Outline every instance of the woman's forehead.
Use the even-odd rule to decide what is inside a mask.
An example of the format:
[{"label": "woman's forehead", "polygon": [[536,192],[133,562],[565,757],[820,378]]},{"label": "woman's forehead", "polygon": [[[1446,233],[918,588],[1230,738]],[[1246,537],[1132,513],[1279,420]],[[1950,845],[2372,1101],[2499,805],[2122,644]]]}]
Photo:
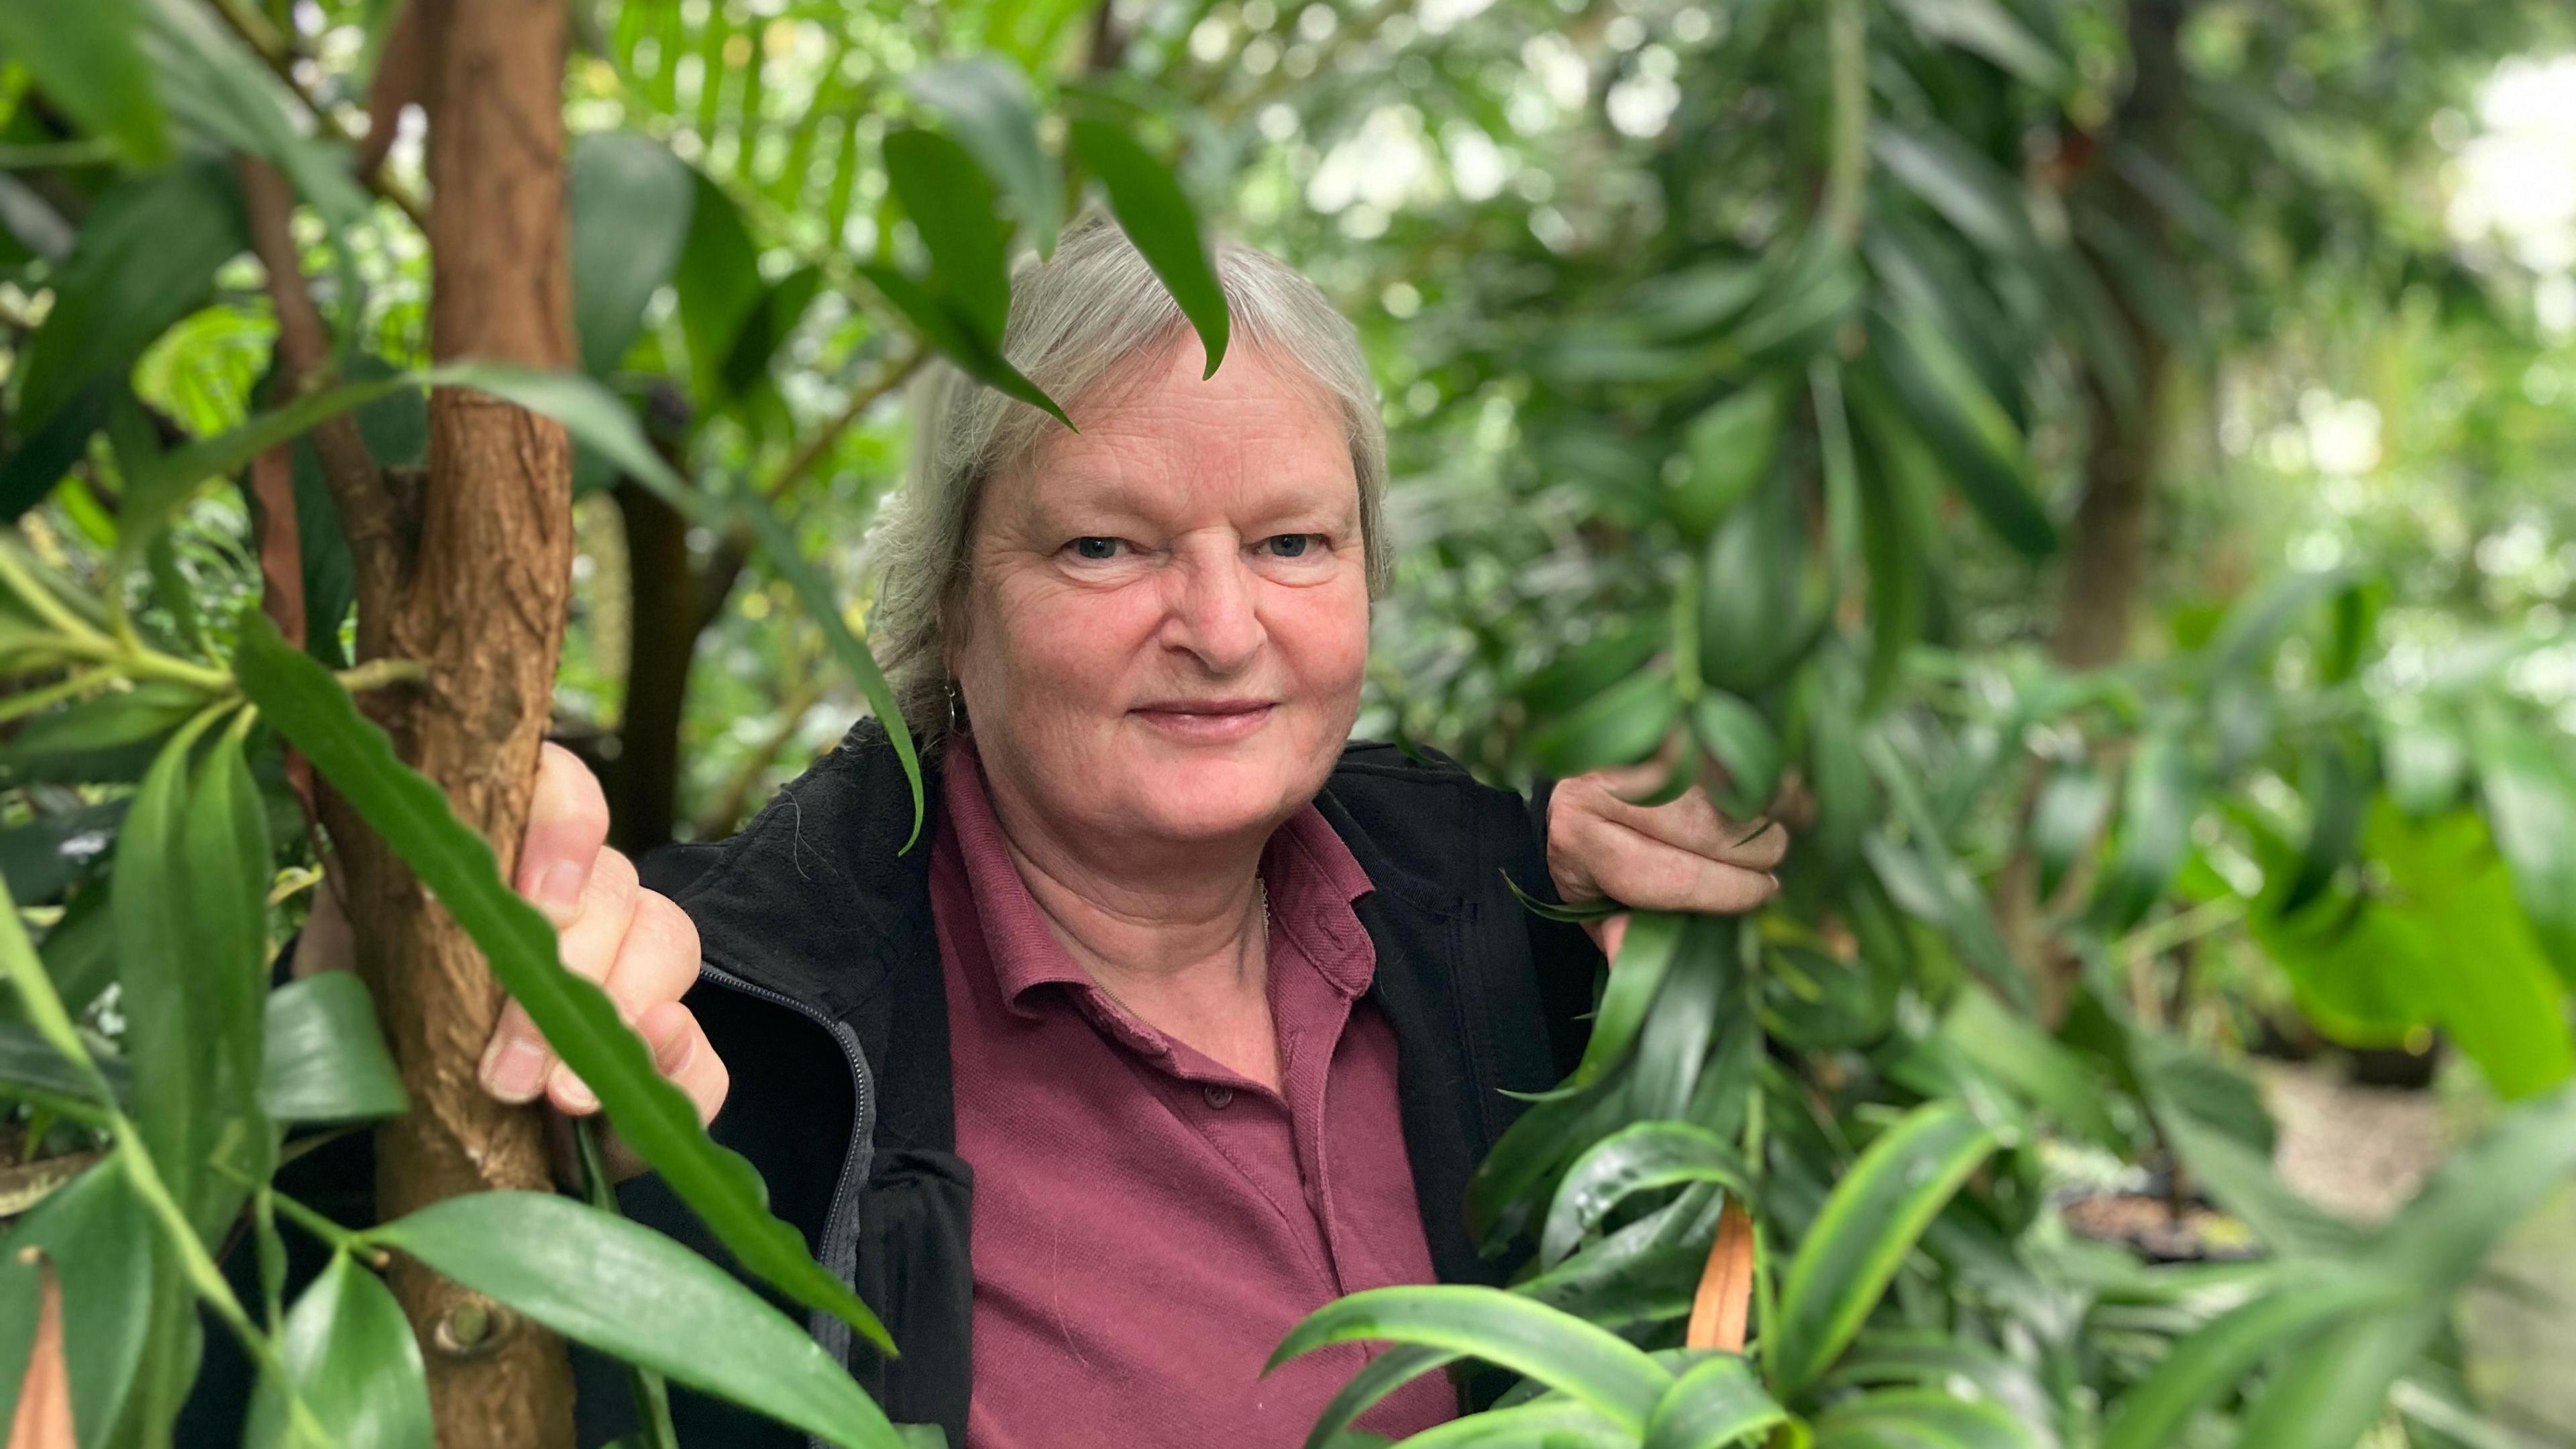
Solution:
[{"label": "woman's forehead", "polygon": [[1038,508],[1165,504],[1219,492],[1311,506],[1319,493],[1356,502],[1356,477],[1345,423],[1331,397],[1294,365],[1281,366],[1254,348],[1237,348],[1214,378],[1200,377],[1195,351],[1178,349],[1116,385],[1094,390],[1070,409],[1081,432],[1052,431],[1020,472],[1022,498]]}]

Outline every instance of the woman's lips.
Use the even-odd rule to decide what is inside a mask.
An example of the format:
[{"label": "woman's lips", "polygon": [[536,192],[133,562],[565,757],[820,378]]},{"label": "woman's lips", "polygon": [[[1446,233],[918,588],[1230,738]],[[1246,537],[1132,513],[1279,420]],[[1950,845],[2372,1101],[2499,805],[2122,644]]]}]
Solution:
[{"label": "woman's lips", "polygon": [[1208,702],[1179,702],[1138,708],[1132,712],[1159,732],[1171,737],[1192,742],[1219,743],[1243,738],[1263,727],[1276,705],[1259,701],[1212,701]]}]

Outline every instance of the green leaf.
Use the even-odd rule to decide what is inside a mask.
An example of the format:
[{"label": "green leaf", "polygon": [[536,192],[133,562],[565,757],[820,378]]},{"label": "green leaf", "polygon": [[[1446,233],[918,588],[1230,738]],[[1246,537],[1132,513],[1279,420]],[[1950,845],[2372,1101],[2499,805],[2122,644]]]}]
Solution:
[{"label": "green leaf", "polygon": [[1187,199],[1172,173],[1121,127],[1102,119],[1077,119],[1070,126],[1070,149],[1107,189],[1111,212],[1128,238],[1160,278],[1200,337],[1206,359],[1205,376],[1213,377],[1227,350],[1230,329],[1228,305],[1216,271],[1212,250]]},{"label": "green leaf", "polygon": [[2498,713],[2481,723],[2475,735],[2480,793],[2494,841],[2509,867],[2515,895],[2528,917],[2531,929],[2564,984],[2576,991],[2576,770],[2546,741]]},{"label": "green leaf", "polygon": [[130,1096],[130,1076],[120,1058],[95,1061],[95,1072],[84,1070],[66,1057],[35,1027],[13,1021],[0,1023],[0,1085],[0,1095],[18,1096],[6,1088],[23,1088],[38,1098],[51,1097],[86,1103],[99,1103],[98,1078],[105,1077],[112,1101],[120,1104]]},{"label": "green leaf", "polygon": [[118,843],[114,872],[119,961],[137,1125],[168,1187],[204,1241],[217,1245],[252,1184],[265,1180],[274,1148],[271,1128],[259,1101],[266,957],[265,900],[271,870],[264,809],[245,763],[238,731],[227,731],[196,761],[197,743],[214,717],[205,714],[166,744],[134,798]]},{"label": "green leaf", "polygon": [[2066,763],[2051,772],[2035,800],[2026,835],[2040,873],[2040,895],[2043,901],[2053,896],[2071,868],[2092,843],[2107,815],[2111,801],[2110,786],[2100,771],[2084,761]]},{"label": "green leaf", "polygon": [[1628,1078],[1629,1113],[1640,1119],[1677,1119],[1687,1113],[1721,1019],[1742,1016],[1741,923],[1733,917],[1694,915],[1687,919],[1682,942],[1638,1034]]},{"label": "green leaf", "polygon": [[698,183],[694,173],[661,142],[635,132],[590,132],[574,138],[568,163],[568,200],[574,319],[584,373],[603,377],[617,366],[641,329],[644,312],[655,293],[673,277],[690,234]]},{"label": "green leaf", "polygon": [[1899,313],[1882,306],[1873,309],[1869,324],[1870,351],[1913,425],[1938,454],[1951,481],[1998,536],[2028,558],[2046,557],[2058,547],[2057,530],[2035,491],[2032,468],[2024,441],[2010,417],[1936,325],[1918,312]]},{"label": "green leaf", "polygon": [[134,779],[156,751],[158,743],[211,702],[207,693],[193,686],[165,680],[146,680],[128,689],[108,691],[28,721],[6,747],[0,747],[0,777],[12,782],[111,783]]},{"label": "green leaf", "polygon": [[135,42],[140,23],[137,0],[102,0],[68,6],[43,0],[0,0],[0,50],[22,65],[49,97],[84,127],[112,141],[128,165],[147,170],[164,165],[171,153],[167,122],[150,69]]},{"label": "green leaf", "polygon": [[1768,720],[1742,698],[1712,689],[1693,701],[1690,714],[1693,736],[1727,775],[1725,780],[1712,785],[1712,792],[1728,814],[1740,819],[1759,815],[1771,804],[1785,764],[1783,744]]},{"label": "green leaf", "polygon": [[2067,1047],[1972,983],[1954,1000],[1941,1028],[1973,1071],[1998,1081],[2052,1117],[2059,1124],[2116,1151],[2127,1145],[2106,1111],[2106,1085]]},{"label": "green leaf", "polygon": [[418,385],[412,376],[397,375],[339,384],[301,395],[277,409],[256,415],[235,428],[158,455],[131,477],[119,516],[117,554],[123,561],[138,558],[190,492],[209,479],[234,474],[263,452],[296,439],[316,425],[358,406]]},{"label": "green leaf", "polygon": [[264,1108],[274,1121],[299,1123],[351,1122],[399,1116],[410,1108],[398,1069],[385,1042],[366,986],[354,972],[336,970],[319,973],[271,991],[266,1001],[266,1047],[259,1094]]},{"label": "green leaf", "polygon": [[1597,1081],[1624,1058],[1637,1037],[1688,932],[1691,918],[1677,914],[1641,911],[1632,914],[1597,1009],[1583,1056],[1572,1074],[1549,1095],[1562,1097]]},{"label": "green leaf", "polygon": [[659,1075],[642,1043],[600,988],[561,967],[554,927],[501,879],[490,845],[456,818],[438,786],[400,762],[383,731],[359,714],[346,692],[314,661],[286,645],[263,615],[244,613],[238,671],[243,687],[274,727],[291,741],[397,853],[482,949],[501,984],[524,1007],[558,1055],[598,1096],[624,1141],[689,1205],[747,1269],[810,1306],[832,1312],[879,1346],[891,1347],[877,1318],[842,1283],[813,1260],[797,1230],[769,1214],[763,1183],[747,1161],[708,1138],[689,1099]]},{"label": "green leaf", "polygon": [[996,191],[969,151],[944,134],[917,128],[902,128],[886,136],[882,150],[890,186],[913,223],[931,260],[930,287],[973,325],[978,335],[998,350],[1007,320],[1010,300],[1006,226],[996,212]]},{"label": "green leaf", "polygon": [[892,304],[931,346],[967,374],[1010,397],[1036,407],[1072,428],[1071,420],[1052,399],[1015,368],[992,343],[987,342],[974,323],[917,282],[889,266],[867,264],[856,269]]},{"label": "green leaf", "polygon": [[2188,829],[2197,801],[2192,763],[2179,727],[2169,723],[2150,729],[2128,765],[2124,779],[2118,834],[2092,905],[2096,919],[2107,929],[2120,932],[2136,924],[2157,904],[2178,869],[2188,844]]},{"label": "green leaf", "polygon": [[1670,679],[1661,669],[1654,669],[1620,680],[1533,735],[1528,748],[1545,768],[1563,776],[1609,765],[1633,763],[1651,754],[1670,730],[1679,710]]},{"label": "green leaf", "polygon": [[1667,511],[1688,540],[1701,540],[1769,472],[1776,459],[1785,420],[1784,398],[1777,386],[1758,384],[1739,390],[1701,412],[1685,430],[1683,444],[1688,465],[1668,494]]},{"label": "green leaf", "polygon": [[[1633,1432],[1582,1403],[1555,1400],[1497,1408],[1437,1426],[1403,1440],[1400,1449],[1625,1449],[1635,1442]],[[1332,1449],[1367,1449],[1368,1440],[1356,1437],[1332,1445]]]},{"label": "green leaf", "polygon": [[1426,1373],[1438,1370],[1464,1356],[1456,1351],[1419,1345],[1398,1345],[1371,1358],[1327,1404],[1306,1440],[1305,1449],[1338,1449],[1337,1438],[1357,1418],[1395,1390]]},{"label": "green leaf", "polygon": [[1489,1255],[1503,1253],[1546,1203],[1538,1191],[1576,1153],[1627,1119],[1625,1082],[1615,1075],[1570,1093],[1542,1095],[1512,1123],[1477,1165],[1467,1187],[1466,1214],[1481,1250]]},{"label": "green leaf", "polygon": [[2357,576],[2348,569],[2293,572],[2275,579],[2230,611],[2203,653],[2205,675],[2212,680],[2253,675],[2267,665],[2278,645],[2312,608],[2329,596],[2353,589]]},{"label": "green leaf", "polygon": [[713,181],[698,173],[688,217],[688,228],[674,275],[678,312],[689,357],[693,385],[700,398],[717,407],[730,400],[722,371],[741,329],[759,302],[762,290],[759,255],[735,202]]},{"label": "green leaf", "polygon": [[523,1192],[487,1192],[450,1198],[366,1233],[369,1240],[405,1252],[451,1280],[502,1302],[575,1341],[755,1410],[848,1449],[899,1449],[904,1442],[874,1403],[800,1326],[696,1251],[640,1225],[555,1195]]},{"label": "green leaf", "polygon": [[2551,968],[2514,893],[2514,882],[2482,819],[2467,810],[2423,821],[2408,820],[2382,802],[2366,830],[2367,853],[2386,871],[2392,890],[2373,909],[2421,933],[2424,955],[2442,965],[2426,983],[2439,1020],[2502,1096],[2532,1096],[2576,1074],[2576,1041],[2571,1041],[2564,984]]},{"label": "green leaf", "polygon": [[1064,201],[1061,177],[1039,144],[1036,110],[1024,75],[1015,67],[985,56],[943,62],[911,73],[904,83],[914,99],[942,115],[949,133],[970,152],[1011,201],[1021,222],[1030,228],[1041,258],[1052,254],[1062,221]]},{"label": "green leaf", "polygon": [[1681,1121],[1639,1122],[1600,1141],[1580,1157],[1561,1181],[1543,1233],[1539,1261],[1543,1267],[1556,1267],[1620,1202],[1637,1193],[1693,1182],[1714,1182],[1739,1197],[1750,1198],[1752,1173],[1740,1154],[1706,1129]]},{"label": "green leaf", "polygon": [[217,267],[248,247],[231,168],[227,162],[195,158],[161,171],[122,181],[102,195],[85,220],[71,256],[53,279],[53,304],[19,358],[19,404],[10,430],[23,436],[39,427],[97,379],[123,373],[159,334],[206,303]]},{"label": "green leaf", "polygon": [[1869,1395],[1834,1407],[1815,1420],[1815,1449],[2042,1449],[2042,1441],[2030,1428],[1999,1405],[1987,1401],[1963,1399],[1940,1390],[1894,1390]]},{"label": "green leaf", "polygon": [[1534,720],[1548,720],[1584,703],[1640,671],[1670,639],[1667,614],[1656,612],[1642,617],[1630,616],[1609,623],[1602,632],[1568,648],[1519,684],[1515,693]]},{"label": "green leaf", "polygon": [[1954,1102],[1933,1102],[1916,1109],[1865,1149],[1834,1189],[1795,1254],[1783,1284],[1772,1361],[1777,1387],[1793,1395],[1814,1381],[1855,1336],[1898,1269],[1934,1216],[1997,1145],[1994,1135]]},{"label": "green leaf", "polygon": [[1367,1340],[1382,1340],[1442,1349],[1480,1358],[1557,1390],[1637,1433],[1673,1379],[1641,1351],[1607,1331],[1513,1293],[1479,1286],[1444,1285],[1367,1290],[1329,1303],[1296,1325],[1271,1357],[1269,1368],[1328,1344]]},{"label": "green leaf", "polygon": [[1649,1419],[1642,1449],[1724,1449],[1788,1419],[1784,1410],[1766,1393],[1745,1359],[1731,1353],[1704,1359],[1681,1373]]},{"label": "green leaf", "polygon": [[2013,74],[2045,91],[2058,91],[2066,85],[2068,73],[2064,61],[1997,0],[1898,0],[1897,6],[1921,36],[1978,53]]},{"label": "green leaf", "polygon": [[151,1301],[155,1234],[147,1209],[134,1197],[122,1166],[111,1157],[52,1192],[0,1237],[0,1342],[0,1423],[12,1422],[32,1342],[39,1275],[35,1256],[50,1264],[62,1290],[62,1338],[77,1449],[95,1449],[106,1442],[133,1385],[142,1357]]},{"label": "green leaf", "polygon": [[0,830],[0,876],[5,876],[13,894],[30,905],[55,898],[68,886],[93,875],[98,865],[107,858],[113,830],[126,811],[126,801],[112,800],[95,805],[79,807],[58,815],[40,816],[26,825]]},{"label": "green leaf", "polygon": [[391,1291],[373,1274],[340,1251],[288,1312],[276,1345],[287,1375],[283,1391],[275,1381],[263,1381],[253,1401],[243,1436],[244,1449],[289,1449],[299,1443],[286,1412],[286,1391],[300,1400],[329,1435],[328,1443],[348,1449],[436,1449],[424,1360],[411,1326]]},{"label": "green leaf", "polygon": [[162,98],[181,129],[215,141],[222,148],[261,157],[278,167],[291,181],[300,198],[314,206],[336,230],[364,218],[371,202],[350,171],[343,152],[309,137],[298,125],[302,104],[291,97],[284,83],[205,7],[180,0],[139,0],[145,21],[139,41],[154,69]]},{"label": "green leaf", "polygon": [[2293,1275],[2177,1342],[2155,1370],[2121,1397],[2111,1415],[2099,1449],[2157,1449],[2178,1442],[2192,1417],[2247,1379],[2266,1358],[2300,1348],[2332,1324],[2399,1302],[2404,1286],[2374,1274],[2339,1271]]}]

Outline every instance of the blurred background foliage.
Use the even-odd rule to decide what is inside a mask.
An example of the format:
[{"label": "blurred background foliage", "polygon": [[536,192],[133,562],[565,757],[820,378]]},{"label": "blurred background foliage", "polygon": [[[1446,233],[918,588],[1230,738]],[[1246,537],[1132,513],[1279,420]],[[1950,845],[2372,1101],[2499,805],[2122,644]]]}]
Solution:
[{"label": "blurred background foliage", "polygon": [[[1783,906],[1739,933],[1691,926],[1634,1007],[1654,1020],[1496,1151],[1478,1202],[1498,1237],[1543,1230],[1554,1301],[1663,1347],[1698,1276],[1720,1201],[1714,1168],[1569,1208],[1621,1127],[1685,1118],[1753,1159],[1766,1228],[1802,1245],[1858,1146],[1952,1098],[1974,1103],[2005,1149],[1904,1272],[1842,1284],[1882,1310],[1836,1382],[1817,1374],[1852,1338],[1793,1338],[1765,1385],[1802,1410],[1857,1382],[1984,1383],[2042,1442],[2341,1444],[2566,1442],[2547,1384],[2507,1384],[2492,1424],[2463,1408],[2514,1370],[2464,1353],[2447,1324],[2378,1305],[2272,1325],[2299,1358],[2241,1401],[2156,1377],[2168,1344],[2238,1302],[2295,1301],[2318,1280],[2226,1269],[2248,1253],[2405,1283],[2408,1302],[2447,1301],[2554,1174],[2576,1059],[2576,748],[2576,14],[2546,0],[1313,0],[668,1],[583,7],[567,97],[582,364],[631,403],[663,455],[711,490],[765,494],[866,620],[866,525],[904,465],[904,389],[927,353],[883,267],[972,310],[976,280],[889,136],[955,137],[1030,250],[1065,217],[1068,116],[1115,115],[1167,158],[1207,224],[1286,256],[1358,322],[1386,399],[1401,583],[1379,607],[1366,732],[1445,751],[1505,783],[1656,754],[1799,833]],[[119,426],[205,437],[251,415],[274,325],[217,195],[117,181],[118,134],[66,122],[12,65],[0,83],[0,306],[15,396],[0,492],[42,555],[89,573],[117,538]],[[626,847],[727,834],[864,708],[790,584],[753,548],[585,453],[557,729],[601,770]],[[417,142],[384,107],[385,6],[222,0],[208,10],[302,99],[318,133],[370,137],[379,207],[417,208]],[[384,363],[425,361],[422,250],[402,225],[349,228],[308,193],[314,286]],[[45,325],[84,268],[132,267],[131,398],[46,384]],[[193,502],[153,613],[188,595],[211,618],[258,591],[242,509],[229,492]],[[2452,1141],[2495,1119],[2509,1130],[2374,1239],[2279,1192],[2264,1157],[2322,1156],[2309,1193],[2384,1216]],[[78,818],[23,799],[0,846],[54,857]],[[2075,1232],[2218,1273],[2135,1275],[2068,1245]],[[416,407],[365,415],[380,457],[418,461]],[[347,600],[346,556],[307,544],[307,597]],[[2346,1079],[2443,1089],[2433,1111],[2335,1092]],[[2204,1438],[2149,1439],[2147,1384]],[[2240,1067],[2257,1055],[2310,1064],[2265,1080],[2282,1133]],[[2401,1126],[2430,1145],[2374,1157]]]}]

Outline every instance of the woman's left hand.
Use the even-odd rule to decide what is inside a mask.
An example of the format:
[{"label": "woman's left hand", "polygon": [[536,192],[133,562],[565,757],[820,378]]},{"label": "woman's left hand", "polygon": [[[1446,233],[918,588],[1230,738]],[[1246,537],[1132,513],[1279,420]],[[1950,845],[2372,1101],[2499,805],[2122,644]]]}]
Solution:
[{"label": "woman's left hand", "polygon": [[[1773,871],[1785,856],[1789,835],[1775,820],[1748,837],[1748,823],[1728,820],[1697,785],[1669,803],[1653,806],[1634,804],[1632,798],[1652,792],[1668,778],[1667,766],[1650,764],[1573,776],[1556,784],[1548,804],[1546,857],[1560,899],[1571,905],[1607,899],[1640,909],[1723,914],[1747,913],[1770,899],[1780,888]],[[1584,924],[1607,955],[1614,959],[1628,920],[1624,913]]]}]

